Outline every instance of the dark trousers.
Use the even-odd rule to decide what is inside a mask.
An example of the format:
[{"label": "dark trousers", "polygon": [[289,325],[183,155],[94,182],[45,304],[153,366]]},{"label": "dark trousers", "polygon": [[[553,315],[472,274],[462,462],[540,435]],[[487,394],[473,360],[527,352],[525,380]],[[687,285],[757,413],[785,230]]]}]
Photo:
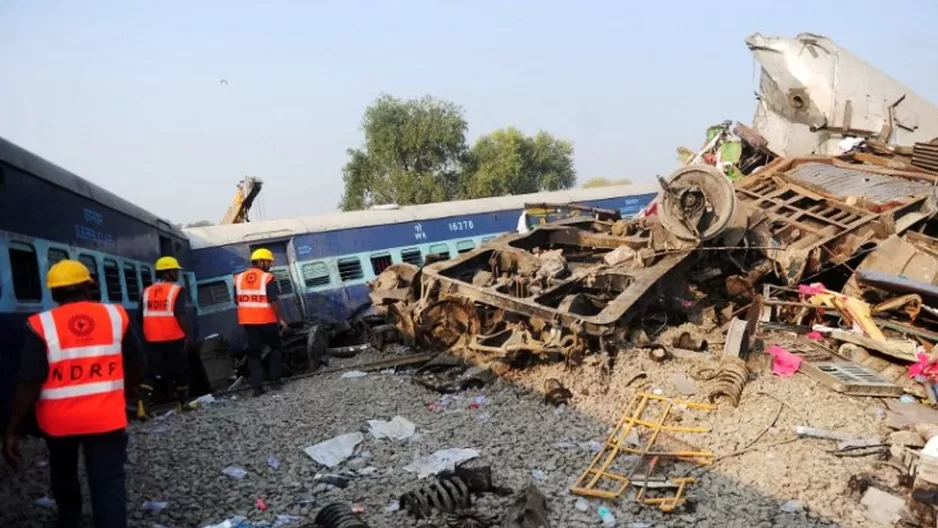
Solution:
[{"label": "dark trousers", "polygon": [[126,493],[124,464],[126,458],[127,436],[124,430],[100,434],[62,437],[45,437],[49,452],[49,463],[52,493],[58,509],[58,528],[68,528],[80,526],[82,504],[78,468],[79,447],[83,447],[89,484],[94,524],[96,528],[125,528],[127,524]]},{"label": "dark trousers", "polygon": [[148,367],[143,381],[152,387],[159,380],[167,385],[161,388],[168,394],[177,386],[189,385],[189,362],[184,339],[179,340],[160,342],[147,342],[145,346],[148,360]]},{"label": "dark trousers", "polygon": [[270,377],[274,382],[279,382],[282,375],[282,344],[279,326],[275,324],[265,324],[263,325],[244,325],[247,341],[247,355],[250,374],[250,384],[255,389],[261,389],[263,381],[264,373],[262,361],[262,354],[265,346],[270,348],[270,352],[267,358]]}]

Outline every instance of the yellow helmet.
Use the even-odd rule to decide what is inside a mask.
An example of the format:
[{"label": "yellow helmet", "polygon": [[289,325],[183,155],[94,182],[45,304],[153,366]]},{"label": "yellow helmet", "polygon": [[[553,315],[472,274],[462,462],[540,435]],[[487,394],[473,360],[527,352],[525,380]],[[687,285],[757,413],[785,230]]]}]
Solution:
[{"label": "yellow helmet", "polygon": [[254,261],[273,261],[274,259],[273,255],[271,251],[265,248],[260,248],[253,251],[249,260]]},{"label": "yellow helmet", "polygon": [[155,266],[156,271],[177,270],[183,269],[180,265],[176,258],[169,256],[165,256],[160,258],[156,261]]},{"label": "yellow helmet", "polygon": [[51,267],[47,273],[47,288],[53,289],[78,285],[93,282],[88,268],[79,261],[65,259],[58,262]]}]

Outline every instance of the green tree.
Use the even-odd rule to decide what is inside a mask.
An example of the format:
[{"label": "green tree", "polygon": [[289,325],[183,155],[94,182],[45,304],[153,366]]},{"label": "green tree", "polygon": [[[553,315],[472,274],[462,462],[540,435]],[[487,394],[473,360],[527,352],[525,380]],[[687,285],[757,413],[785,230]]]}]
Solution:
[{"label": "green tree", "polygon": [[575,184],[575,172],[573,166],[573,147],[570,142],[556,139],[546,132],[539,132],[535,137],[528,137],[516,128],[508,127],[479,138],[468,154],[461,195],[468,198],[478,198],[511,194],[521,194],[568,188]]},{"label": "green tree", "polygon": [[629,185],[633,183],[631,179],[628,178],[610,179],[602,177],[595,177],[588,180],[582,184],[582,188],[592,188],[609,186],[620,185]]},{"label": "green tree", "polygon": [[365,139],[363,147],[348,150],[350,159],[343,169],[344,191],[339,205],[344,211],[362,209],[378,204],[396,203],[403,205],[420,204],[450,199],[457,193],[459,186],[459,170],[466,151],[465,133],[467,126],[461,108],[452,103],[428,97],[403,101],[387,95],[382,95],[366,109],[362,122]]}]

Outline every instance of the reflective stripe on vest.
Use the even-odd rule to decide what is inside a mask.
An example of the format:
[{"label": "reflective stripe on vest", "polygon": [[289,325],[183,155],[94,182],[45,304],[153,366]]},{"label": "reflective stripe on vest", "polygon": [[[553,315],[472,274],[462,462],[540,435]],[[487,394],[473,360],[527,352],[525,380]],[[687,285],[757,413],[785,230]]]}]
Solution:
[{"label": "reflective stripe on vest", "polygon": [[237,311],[239,325],[253,325],[277,323],[277,316],[267,297],[267,284],[273,280],[273,275],[255,268],[253,268],[239,274],[235,278],[235,291],[237,299]]},{"label": "reflective stripe on vest", "polygon": [[185,339],[185,334],[175,315],[175,305],[182,288],[176,284],[165,282],[159,282],[148,287],[144,290],[142,302],[143,306],[143,319],[142,323],[145,340],[149,342],[161,342]]},{"label": "reflective stripe on vest", "polygon": [[127,424],[121,340],[129,320],[122,307],[90,302],[82,302],[65,305],[30,317],[28,323],[46,344],[49,372],[42,386],[36,408],[37,420],[41,429],[50,436],[67,436],[104,433],[125,428]]}]

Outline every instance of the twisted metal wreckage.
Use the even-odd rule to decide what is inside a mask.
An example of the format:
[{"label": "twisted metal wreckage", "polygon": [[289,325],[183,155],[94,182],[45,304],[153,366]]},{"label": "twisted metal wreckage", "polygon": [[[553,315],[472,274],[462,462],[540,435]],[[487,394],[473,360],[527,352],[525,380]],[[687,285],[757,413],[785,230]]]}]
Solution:
[{"label": "twisted metal wreckage", "polygon": [[543,225],[531,233],[506,235],[452,260],[427,264],[420,269],[404,263],[389,267],[371,286],[374,306],[385,312],[410,346],[433,350],[457,350],[491,366],[497,372],[539,361],[562,360],[575,364],[590,352],[610,352],[647,343],[647,333],[690,321],[709,327],[730,323],[738,308],[752,303],[762,282],[791,286],[860,255],[938,214],[935,186],[938,175],[873,144],[874,153],[857,152],[838,157],[779,158],[733,183],[713,165],[688,165],[662,180],[656,216],[614,221],[575,208],[570,218]]}]

